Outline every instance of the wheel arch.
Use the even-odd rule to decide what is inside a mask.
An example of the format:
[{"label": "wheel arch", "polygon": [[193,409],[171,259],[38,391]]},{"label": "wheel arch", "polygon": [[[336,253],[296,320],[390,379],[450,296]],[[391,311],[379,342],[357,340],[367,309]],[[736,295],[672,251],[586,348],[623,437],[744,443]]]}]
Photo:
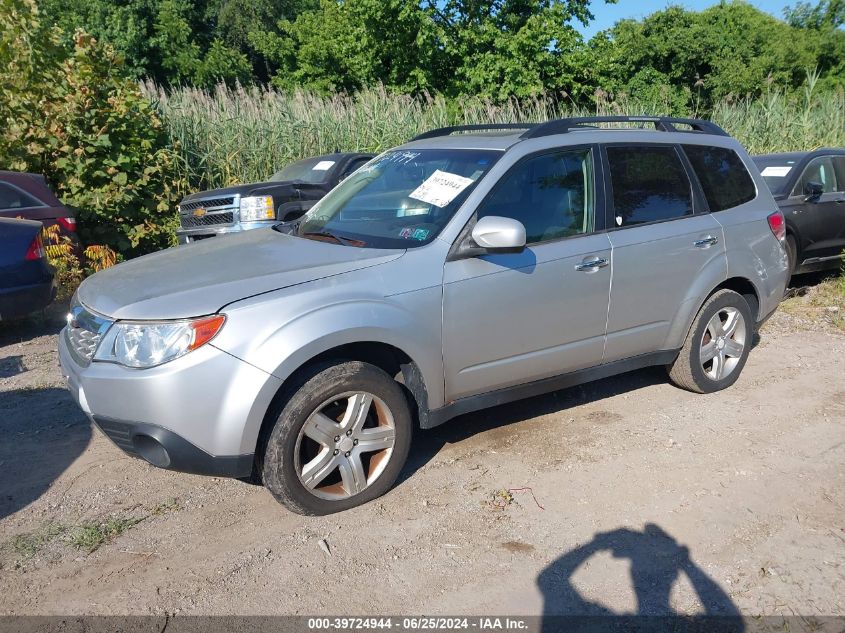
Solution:
[{"label": "wheel arch", "polygon": [[288,400],[303,381],[314,372],[338,362],[349,361],[357,361],[369,363],[383,370],[401,385],[409,402],[415,424],[422,428],[429,427],[428,391],[422,372],[417,364],[406,351],[392,344],[377,340],[360,340],[336,345],[315,353],[298,365],[282,382],[265,413],[256,440],[254,479],[260,476],[262,460],[266,443],[277,417]]},{"label": "wheel arch", "polygon": [[723,280],[713,285],[712,280],[710,290],[693,299],[688,297],[679,310],[676,316],[674,325],[667,340],[666,349],[680,349],[689,333],[696,316],[709,298],[716,292],[723,289],[733,290],[745,298],[756,321],[761,319],[760,310],[761,306],[760,291],[750,279],[740,276],[735,276]]}]

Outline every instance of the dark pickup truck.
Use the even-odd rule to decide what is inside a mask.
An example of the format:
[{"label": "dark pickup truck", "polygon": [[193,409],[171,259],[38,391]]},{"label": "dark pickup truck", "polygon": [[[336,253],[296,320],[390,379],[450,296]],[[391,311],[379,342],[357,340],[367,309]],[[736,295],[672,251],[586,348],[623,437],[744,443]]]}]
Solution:
[{"label": "dark pickup truck", "polygon": [[370,160],[374,154],[357,153],[336,153],[318,156],[294,162],[275,174],[266,182],[245,184],[192,194],[184,198],[179,205],[180,227],[177,232],[179,244],[183,244],[220,235],[268,226],[275,222],[294,220],[303,214],[342,180]]}]

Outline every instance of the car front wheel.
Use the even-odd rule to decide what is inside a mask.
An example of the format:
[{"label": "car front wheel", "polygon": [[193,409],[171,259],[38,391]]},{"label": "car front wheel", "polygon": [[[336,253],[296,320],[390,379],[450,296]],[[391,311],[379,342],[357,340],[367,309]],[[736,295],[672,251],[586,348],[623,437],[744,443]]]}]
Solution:
[{"label": "car front wheel", "polygon": [[733,291],[725,289],[716,292],[708,298],[698,313],[679,356],[669,368],[670,379],[678,386],[699,393],[710,393],[726,388],[737,380],[746,362],[752,343],[754,331],[754,322],[750,307],[744,297]]},{"label": "car front wheel", "polygon": [[277,500],[295,512],[308,515],[324,515],[358,506],[382,495],[391,488],[407,458],[412,434],[412,419],[407,400],[399,384],[377,366],[356,361],[349,361],[317,369],[301,383],[282,409],[268,438],[264,455],[262,476],[264,484]]}]

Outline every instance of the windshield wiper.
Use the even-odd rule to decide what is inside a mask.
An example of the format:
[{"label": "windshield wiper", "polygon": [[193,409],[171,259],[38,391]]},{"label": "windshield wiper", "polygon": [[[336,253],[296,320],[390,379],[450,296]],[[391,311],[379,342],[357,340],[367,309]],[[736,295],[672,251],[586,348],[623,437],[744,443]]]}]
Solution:
[{"label": "windshield wiper", "polygon": [[364,241],[347,238],[325,231],[314,231],[312,232],[297,233],[295,234],[301,237],[322,237],[331,239],[342,245],[349,246],[355,246],[359,247],[365,245]]}]

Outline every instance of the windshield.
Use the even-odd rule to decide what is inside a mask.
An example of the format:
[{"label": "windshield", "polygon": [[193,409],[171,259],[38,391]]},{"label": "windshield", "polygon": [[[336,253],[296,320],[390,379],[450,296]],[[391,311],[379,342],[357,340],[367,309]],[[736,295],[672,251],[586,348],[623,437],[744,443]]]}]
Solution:
[{"label": "windshield", "polygon": [[304,182],[314,184],[319,184],[327,181],[332,170],[337,162],[330,157],[316,157],[302,160],[292,163],[273,175],[269,180],[273,182],[282,182],[293,181]]},{"label": "windshield", "polygon": [[788,158],[781,156],[759,156],[753,158],[761,173],[770,191],[775,194],[781,193],[785,187],[789,176],[798,159]]},{"label": "windshield", "polygon": [[480,179],[502,153],[486,150],[427,149],[406,151],[391,151],[376,157],[337,186],[304,216],[291,232],[297,236],[369,248],[409,248],[424,245],[437,236]]}]

